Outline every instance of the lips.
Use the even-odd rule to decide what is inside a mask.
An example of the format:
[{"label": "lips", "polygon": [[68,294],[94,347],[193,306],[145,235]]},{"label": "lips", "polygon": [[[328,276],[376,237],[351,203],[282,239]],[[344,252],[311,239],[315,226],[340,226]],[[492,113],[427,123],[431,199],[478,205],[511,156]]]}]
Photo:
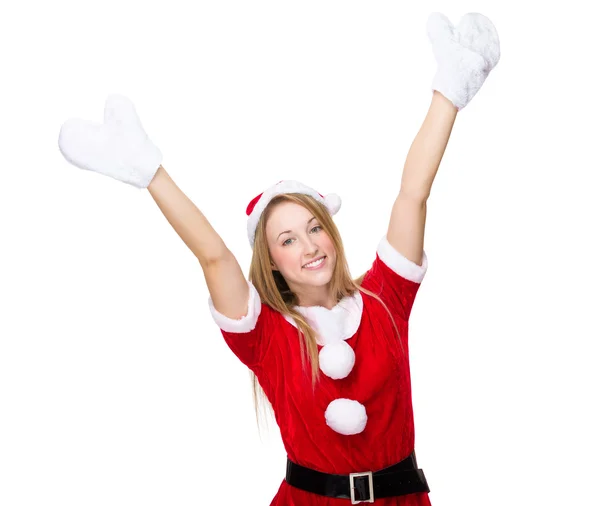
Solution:
[{"label": "lips", "polygon": [[326,257],[326,255],[319,257],[314,260],[313,260],[302,266],[304,268],[305,268],[307,264],[308,265],[317,261],[321,259],[327,258]]}]

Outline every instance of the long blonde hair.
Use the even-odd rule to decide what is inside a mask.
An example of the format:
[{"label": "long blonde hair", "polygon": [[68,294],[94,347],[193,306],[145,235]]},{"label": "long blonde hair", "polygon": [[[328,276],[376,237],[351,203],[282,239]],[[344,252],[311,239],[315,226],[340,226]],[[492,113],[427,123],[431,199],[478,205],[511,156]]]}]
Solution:
[{"label": "long blonde hair", "polygon": [[[336,303],[345,297],[354,295],[355,291],[359,290],[373,297],[381,303],[386,310],[400,339],[400,334],[391,313],[383,301],[374,293],[361,286],[366,272],[356,279],[352,279],[348,265],[339,231],[326,207],[309,195],[297,193],[286,193],[274,197],[265,208],[257,225],[254,245],[249,274],[249,279],[255,287],[262,301],[275,310],[294,319],[297,325],[303,369],[307,372],[307,359],[310,366],[313,393],[319,379],[319,370],[318,349],[315,333],[301,313],[292,308],[300,303],[296,295],[291,291],[281,273],[271,269],[271,259],[266,236],[266,224],[276,205],[282,202],[292,202],[303,206],[315,216],[323,231],[330,237],[336,252],[336,262],[329,286]],[[264,400],[268,406],[273,409],[254,373],[250,370],[256,419],[260,429],[258,416],[260,399]],[[404,349],[400,340],[403,353]]]}]

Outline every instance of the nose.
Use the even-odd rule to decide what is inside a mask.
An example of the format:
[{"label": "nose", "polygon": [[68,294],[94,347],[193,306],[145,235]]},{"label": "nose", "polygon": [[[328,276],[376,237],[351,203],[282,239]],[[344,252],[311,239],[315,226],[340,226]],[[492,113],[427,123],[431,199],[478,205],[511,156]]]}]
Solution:
[{"label": "nose", "polygon": [[305,242],[304,247],[306,254],[305,252],[305,257],[309,259],[314,257],[318,254],[319,249],[318,245],[312,240],[309,237]]}]

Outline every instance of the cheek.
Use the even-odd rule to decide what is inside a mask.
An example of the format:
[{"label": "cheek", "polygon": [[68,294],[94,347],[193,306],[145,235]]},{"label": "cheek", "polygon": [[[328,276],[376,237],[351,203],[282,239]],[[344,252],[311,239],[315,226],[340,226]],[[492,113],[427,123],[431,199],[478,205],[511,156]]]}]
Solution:
[{"label": "cheek", "polygon": [[282,264],[281,263],[281,258],[276,254],[271,254],[272,262],[273,262],[278,265]]},{"label": "cheek", "polygon": [[324,245],[327,249],[334,254],[334,246],[332,240],[327,236],[326,235]]},{"label": "cheek", "polygon": [[288,264],[290,264],[290,260],[289,255],[287,255],[283,252],[279,251],[275,254],[271,254],[272,259],[275,264],[280,267],[280,268],[285,269]]},{"label": "cheek", "polygon": [[270,248],[269,252],[272,264],[273,263],[279,265],[280,259],[279,259],[277,254],[271,249]]},{"label": "cheek", "polygon": [[334,261],[335,262],[337,258],[336,252],[332,241],[330,240],[328,240],[327,249],[328,247],[328,254]]}]

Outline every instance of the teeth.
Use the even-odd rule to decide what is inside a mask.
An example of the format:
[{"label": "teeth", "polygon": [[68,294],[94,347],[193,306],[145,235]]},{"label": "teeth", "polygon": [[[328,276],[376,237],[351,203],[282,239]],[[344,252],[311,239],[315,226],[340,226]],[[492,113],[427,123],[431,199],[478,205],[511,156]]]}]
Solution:
[{"label": "teeth", "polygon": [[304,267],[311,267],[319,265],[324,259],[324,257],[319,260],[305,265]]}]

